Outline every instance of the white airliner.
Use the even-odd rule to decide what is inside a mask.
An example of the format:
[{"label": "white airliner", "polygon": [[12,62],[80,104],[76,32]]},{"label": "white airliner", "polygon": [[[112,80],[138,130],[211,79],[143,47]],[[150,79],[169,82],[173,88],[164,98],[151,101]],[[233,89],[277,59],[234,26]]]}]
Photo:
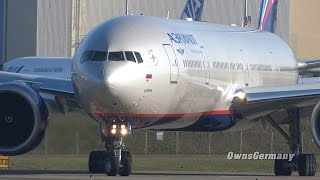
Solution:
[{"label": "white airliner", "polygon": [[[262,121],[267,121],[279,131],[288,141],[290,148],[295,155],[294,161],[289,162],[285,160],[275,160],[275,175],[291,175],[293,171],[298,171],[300,176],[314,176],[316,172],[316,160],[314,154],[302,154],[300,132],[300,107],[316,105],[311,116],[311,128],[314,141],[320,148],[320,100],[320,84],[315,82],[307,83],[298,83],[299,71],[319,67],[319,61],[309,61],[298,63],[290,47],[281,39],[272,33],[276,12],[277,0],[263,0],[259,28],[254,30],[240,27],[236,27],[200,22],[204,0],[189,0],[181,17],[182,20],[177,20],[143,16],[123,16],[114,18],[102,23],[89,32],[78,47],[73,58],[51,58],[41,57],[21,58],[5,63],[0,74],[0,154],[9,155],[18,155],[29,152],[39,144],[44,136],[48,117],[47,104],[44,103],[44,93],[52,96],[63,112],[64,106],[73,101],[90,116],[101,124],[101,130],[106,146],[106,151],[92,151],[89,158],[89,172],[104,172],[108,175],[129,175],[131,171],[131,154],[123,150],[122,138],[132,129],[152,129],[164,131],[197,131],[210,132],[226,130],[244,130],[252,127]],[[290,128],[288,134],[278,124],[288,124]],[[193,21],[187,21],[182,19],[193,19]]]}]

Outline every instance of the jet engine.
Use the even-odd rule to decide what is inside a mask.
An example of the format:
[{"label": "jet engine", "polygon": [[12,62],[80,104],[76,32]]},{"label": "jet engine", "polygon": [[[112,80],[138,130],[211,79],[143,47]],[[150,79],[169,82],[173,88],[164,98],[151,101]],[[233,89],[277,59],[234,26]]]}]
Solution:
[{"label": "jet engine", "polygon": [[46,127],[48,118],[48,111],[46,105],[44,101],[36,91],[28,85],[22,82],[16,82],[12,83],[0,84],[0,154],[4,155],[8,155],[12,156],[26,153],[32,150],[39,145],[43,138],[45,134]]},{"label": "jet engine", "polygon": [[320,100],[316,105],[314,109],[311,117],[311,121],[310,125],[313,138],[314,141],[318,148],[320,148]]}]

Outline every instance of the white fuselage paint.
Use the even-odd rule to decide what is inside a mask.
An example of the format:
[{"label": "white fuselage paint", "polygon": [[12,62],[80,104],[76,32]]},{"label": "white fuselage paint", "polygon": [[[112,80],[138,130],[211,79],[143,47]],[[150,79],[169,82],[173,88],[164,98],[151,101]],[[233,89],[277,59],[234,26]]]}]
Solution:
[{"label": "white fuselage paint", "polygon": [[[122,16],[103,22],[88,33],[79,46],[73,58],[72,71],[72,77],[78,102],[81,106],[90,116],[99,121],[110,121],[117,115],[130,121],[134,128],[169,129],[177,129],[191,126],[206,116],[212,116],[207,120],[222,123],[209,131],[221,130],[218,126],[227,129],[230,125],[224,124],[224,118],[234,117],[229,109],[234,91],[245,86],[253,87],[273,85],[296,84],[298,77],[297,62],[291,49],[284,41],[277,36],[267,32],[250,30],[243,28],[212,24],[200,22],[191,22],[179,20],[170,20],[152,17],[140,16]],[[102,51],[135,51],[140,53],[145,62],[139,64],[127,61],[80,61],[84,53],[89,50]],[[245,129],[253,125],[250,120],[243,120],[236,123]],[[153,76],[150,80],[146,78],[146,74]]]},{"label": "white fuselage paint", "polygon": [[[101,24],[92,30],[81,43],[76,52],[73,62],[73,79],[79,95],[79,101],[83,108],[96,119],[111,119],[118,114],[122,117],[130,120],[134,127],[145,127],[158,129],[183,128],[191,125],[197,122],[201,116],[214,115],[216,121],[221,115],[233,114],[229,110],[233,94],[236,89],[247,86],[251,87],[286,84],[296,84],[298,77],[297,62],[291,49],[282,39],[271,33],[260,31],[254,31],[242,28],[198,22],[191,22],[179,20],[170,20],[158,18],[141,16],[125,16],[112,19]],[[129,62],[120,62],[110,61],[98,62],[94,61],[82,63],[80,61],[81,57],[86,50],[109,51],[136,51],[141,53],[144,62],[140,64]],[[152,74],[152,79],[146,80],[146,74]]]}]

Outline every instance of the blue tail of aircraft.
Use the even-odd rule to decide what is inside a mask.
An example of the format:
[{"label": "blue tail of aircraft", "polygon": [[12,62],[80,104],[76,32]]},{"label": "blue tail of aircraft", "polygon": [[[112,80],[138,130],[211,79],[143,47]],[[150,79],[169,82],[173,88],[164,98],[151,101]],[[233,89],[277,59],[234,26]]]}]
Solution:
[{"label": "blue tail of aircraft", "polygon": [[261,30],[268,31],[273,33],[274,31],[275,24],[277,12],[277,8],[278,0],[262,0],[260,13],[259,24],[259,29]]},{"label": "blue tail of aircraft", "polygon": [[204,5],[204,0],[187,0],[187,2],[180,18],[180,19],[184,19],[184,20],[188,19],[192,19],[194,21],[201,21],[202,14]]}]

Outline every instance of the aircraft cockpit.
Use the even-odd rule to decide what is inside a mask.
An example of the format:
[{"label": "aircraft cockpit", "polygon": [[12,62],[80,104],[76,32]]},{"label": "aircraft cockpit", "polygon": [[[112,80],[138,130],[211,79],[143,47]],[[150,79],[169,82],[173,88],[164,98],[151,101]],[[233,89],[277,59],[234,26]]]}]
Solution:
[{"label": "aircraft cockpit", "polygon": [[143,60],[140,53],[139,52],[129,51],[114,51],[110,52],[98,51],[85,51],[82,56],[80,60],[80,63],[84,63],[88,61],[129,61],[140,64],[141,62],[142,64]]}]

